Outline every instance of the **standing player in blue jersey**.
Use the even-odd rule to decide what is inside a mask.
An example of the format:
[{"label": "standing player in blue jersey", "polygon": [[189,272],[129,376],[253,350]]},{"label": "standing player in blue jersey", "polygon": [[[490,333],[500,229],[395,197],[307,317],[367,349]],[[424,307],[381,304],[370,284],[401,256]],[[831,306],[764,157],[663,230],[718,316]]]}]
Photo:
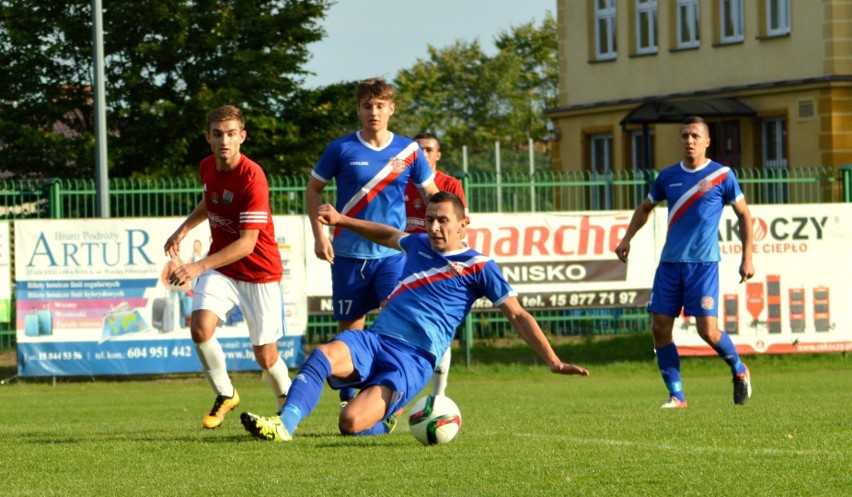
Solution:
[{"label": "standing player in blue jersey", "polygon": [[280,416],[265,417],[245,412],[241,416],[242,425],[254,436],[269,441],[290,441],[297,426],[318,404],[325,380],[333,389],[348,386],[360,388],[361,392],[339,415],[340,432],[349,435],[377,435],[391,432],[396,422],[394,412],[403,407],[426,386],[438,360],[450,344],[456,329],[477,299],[485,296],[499,308],[519,334],[548,365],[552,373],[587,376],[589,372],[583,368],[562,362],[555,354],[534,318],[522,308],[514,292],[493,260],[462,243],[466,230],[465,209],[459,197],[449,192],[440,192],[432,197],[426,209],[426,234],[407,234],[393,227],[361,220],[339,214],[331,205],[324,205],[318,210],[320,222],[348,229],[379,244],[404,252],[407,258],[401,279],[374,323],[368,331],[345,331],[313,351],[294,379]]},{"label": "standing player in blue jersey", "polygon": [[[334,179],[337,187],[336,209],[351,217],[381,223],[401,229],[405,227],[406,218],[404,191],[410,179],[427,198],[438,191],[430,165],[415,141],[389,132],[389,120],[394,111],[394,88],[380,78],[370,78],[359,83],[356,90],[357,110],[362,126],[360,130],[333,141],[325,150],[311,174],[306,193],[306,204],[315,242],[315,256],[331,263],[333,312],[339,331],[364,328],[365,314],[379,307],[397,283],[404,260],[402,254],[364,239],[349,230],[336,228],[331,243],[319,222],[317,214],[325,187]],[[354,389],[342,389],[340,394],[342,408],[356,395]]]},{"label": "standing player in blue jersey", "polygon": [[728,334],[718,329],[719,259],[718,227],[725,204],[730,204],[737,215],[742,249],[742,258],[739,270],[741,283],[754,276],[752,260],[753,245],[752,220],[743,194],[732,170],[707,158],[705,154],[710,142],[708,125],[700,117],[694,116],[683,121],[680,130],[680,141],[684,154],[683,161],[661,171],[653,183],[649,195],[635,210],[625,236],[615,250],[619,259],[626,263],[630,249],[630,240],[647,221],[651,212],[659,202],[668,201],[668,231],[647,309],[652,315],[652,329],[658,365],[664,382],[669,392],[669,398],[661,408],[687,408],[680,375],[680,359],[672,335],[675,318],[683,311],[686,315],[695,317],[699,336],[730,366],[734,383],[733,403],[745,404],[751,395],[750,371],[741,360]]}]

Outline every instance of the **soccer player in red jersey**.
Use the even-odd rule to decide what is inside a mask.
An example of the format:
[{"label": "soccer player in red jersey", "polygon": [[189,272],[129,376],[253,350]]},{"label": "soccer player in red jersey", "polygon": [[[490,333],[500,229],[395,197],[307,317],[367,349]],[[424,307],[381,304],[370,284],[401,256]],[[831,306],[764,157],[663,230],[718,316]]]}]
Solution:
[{"label": "soccer player in red jersey", "polygon": [[214,333],[219,323],[225,321],[228,312],[238,305],[245,317],[256,361],[264,371],[280,407],[284,403],[291,382],[286,365],[278,354],[277,341],[284,333],[283,298],[280,282],[283,269],[274,232],[267,179],[261,167],[239,151],[246,138],[245,119],[240,110],[232,106],[223,106],[208,113],[205,135],[213,153],[201,161],[199,166],[204,192],[204,198],[165,244],[165,253],[174,260],[178,260],[180,243],[191,230],[206,219],[209,223],[212,239],[209,253],[199,260],[177,265],[167,277],[171,285],[179,285],[197,278],[190,325],[191,335],[204,371],[217,397],[212,408],[202,419],[202,427],[210,429],[220,426],[228,412],[239,405],[240,399],[228,376],[224,352]]}]

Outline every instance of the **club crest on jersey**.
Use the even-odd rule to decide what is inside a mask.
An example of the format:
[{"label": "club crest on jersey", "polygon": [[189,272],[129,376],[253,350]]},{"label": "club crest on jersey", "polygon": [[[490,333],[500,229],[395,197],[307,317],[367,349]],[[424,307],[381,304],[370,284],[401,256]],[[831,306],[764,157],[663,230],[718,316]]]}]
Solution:
[{"label": "club crest on jersey", "polygon": [[416,201],[415,199],[414,205],[413,203],[415,209],[420,209],[423,207],[423,203],[421,199],[417,199]]},{"label": "club crest on jersey", "polygon": [[462,275],[465,269],[464,265],[458,262],[450,262],[449,266],[452,272],[458,275]]},{"label": "club crest on jersey", "polygon": [[707,192],[707,191],[711,190],[713,185],[712,182],[706,179],[702,179],[698,184],[698,190],[702,192]]},{"label": "club crest on jersey", "polygon": [[227,204],[231,204],[233,200],[234,196],[234,192],[228,191],[229,190],[224,190],[223,195],[223,201]]},{"label": "club crest on jersey", "polygon": [[407,166],[404,160],[395,157],[388,162],[388,166],[390,167],[393,172],[398,173],[404,171]]},{"label": "club crest on jersey", "polygon": [[213,192],[211,195],[211,200],[214,205],[218,205],[220,200],[217,192]]},{"label": "club crest on jersey", "polygon": [[714,307],[714,301],[713,297],[709,296],[703,296],[700,304],[702,309],[709,310],[713,309]]}]

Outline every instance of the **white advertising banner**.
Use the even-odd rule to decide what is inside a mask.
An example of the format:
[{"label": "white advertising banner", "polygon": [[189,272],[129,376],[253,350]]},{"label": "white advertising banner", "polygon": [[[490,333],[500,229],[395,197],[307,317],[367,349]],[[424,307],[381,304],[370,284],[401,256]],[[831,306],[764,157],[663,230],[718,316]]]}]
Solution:
[{"label": "white advertising banner", "polygon": [[[184,218],[131,218],[127,219],[64,220],[28,220],[15,222],[15,255],[18,373],[23,376],[143,374],[200,371],[200,366],[190,337],[188,317],[191,311],[192,287],[173,289],[165,282],[169,261],[162,250],[165,242]],[[287,334],[279,343],[282,356],[291,368],[300,365],[304,357],[303,339],[307,324],[307,312],[305,295],[304,236],[302,217],[297,216],[276,216],[274,222],[285,273],[282,280]],[[243,315],[236,307],[216,333],[225,351],[230,370],[257,370]],[[194,229],[181,244],[181,259],[191,261],[203,257],[209,248],[210,233],[204,222]]]},{"label": "white advertising banner", "polygon": [[[466,241],[473,248],[495,259],[500,265],[505,276],[519,294],[522,304],[529,310],[564,309],[574,310],[608,308],[642,307],[647,304],[655,267],[655,256],[652,249],[644,250],[640,247],[654,247],[653,227],[640,231],[634,239],[635,252],[627,265],[615,258],[614,250],[626,230],[631,212],[567,212],[562,213],[495,214],[472,214]],[[306,220],[308,273],[312,275],[307,290],[311,313],[332,313],[330,265],[313,256],[313,238]],[[491,303],[484,298],[474,304],[473,311],[491,309]]]},{"label": "white advertising banner", "polygon": [[[802,353],[852,351],[852,287],[847,283],[852,277],[852,204],[801,204],[797,205],[762,205],[750,206],[754,224],[754,254],[755,278],[740,284],[739,269],[742,248],[740,242],[736,216],[730,208],[726,209],[720,224],[719,237],[722,256],[720,268],[719,327],[727,331],[741,353]],[[682,354],[715,354],[698,336],[692,319],[681,317],[675,325],[675,342]],[[656,242],[661,248],[665,233],[665,209],[658,209],[656,219],[658,238]]]}]

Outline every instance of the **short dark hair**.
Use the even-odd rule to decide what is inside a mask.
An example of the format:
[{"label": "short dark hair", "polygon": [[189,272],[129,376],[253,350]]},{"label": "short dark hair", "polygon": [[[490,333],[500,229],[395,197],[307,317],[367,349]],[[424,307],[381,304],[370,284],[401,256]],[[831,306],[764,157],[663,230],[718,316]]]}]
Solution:
[{"label": "short dark hair", "polygon": [[394,87],[388,83],[382,78],[368,78],[358,83],[356,90],[357,103],[360,104],[364,99],[375,98],[386,100],[390,102],[394,102]]},{"label": "short dark hair", "polygon": [[684,119],[682,123],[682,125],[688,125],[693,124],[702,123],[706,124],[704,120],[704,119],[699,116],[695,115],[691,116],[689,116]]},{"label": "short dark hair", "polygon": [[435,140],[438,145],[438,150],[442,149],[441,148],[441,143],[439,138],[435,135],[429,132],[423,132],[414,136],[412,139],[416,141],[422,139],[431,139]]},{"label": "short dark hair", "polygon": [[439,191],[430,197],[429,203],[437,203],[448,202],[452,203],[453,209],[458,219],[461,220],[465,218],[465,207],[460,197],[454,193],[446,191]]},{"label": "short dark hair", "polygon": [[207,126],[206,131],[209,132],[211,124],[233,120],[237,120],[240,125],[240,132],[245,128],[245,118],[241,110],[231,105],[225,105],[211,111],[207,116]]}]

